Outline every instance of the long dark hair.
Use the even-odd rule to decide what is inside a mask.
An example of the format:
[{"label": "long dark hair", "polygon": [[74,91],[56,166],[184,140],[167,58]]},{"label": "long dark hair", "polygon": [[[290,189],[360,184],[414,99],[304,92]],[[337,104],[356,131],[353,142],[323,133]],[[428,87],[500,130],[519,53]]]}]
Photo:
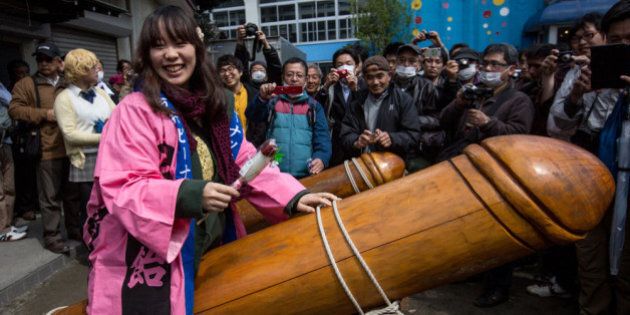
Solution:
[{"label": "long dark hair", "polygon": [[[199,95],[205,106],[205,114],[213,121],[226,114],[226,96],[214,67],[211,63],[206,61],[206,51],[203,43],[196,31],[197,26],[193,17],[182,9],[176,6],[169,5],[160,7],[145,19],[139,39],[134,62],[134,71],[139,74],[138,81],[145,97],[154,111],[160,113],[171,113],[161,104],[160,93],[161,87],[165,83],[158,75],[151,65],[150,50],[166,35],[172,40],[186,42],[191,44],[195,47],[196,63],[195,68],[189,82],[189,89]],[[165,34],[160,33],[160,25],[164,25]]]}]

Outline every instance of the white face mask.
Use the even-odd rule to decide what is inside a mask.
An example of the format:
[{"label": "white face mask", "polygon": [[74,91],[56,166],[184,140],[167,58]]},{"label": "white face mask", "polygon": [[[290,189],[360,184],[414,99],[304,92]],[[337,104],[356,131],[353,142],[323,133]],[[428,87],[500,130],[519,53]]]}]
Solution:
[{"label": "white face mask", "polygon": [[98,81],[101,82],[103,81],[104,77],[104,72],[102,71],[98,71],[97,75],[98,77]]},{"label": "white face mask", "polygon": [[406,67],[401,65],[398,65],[396,68],[396,74],[401,77],[404,78],[410,78],[416,75],[417,73],[417,71],[415,67],[411,66]]},{"label": "white face mask", "polygon": [[477,68],[475,64],[471,64],[470,66],[458,72],[458,79],[462,81],[467,81],[474,77],[474,76],[477,72]]},{"label": "white face mask", "polygon": [[264,82],[264,81],[266,77],[266,73],[262,71],[254,71],[253,73],[252,71],[251,78],[253,82],[259,83]]},{"label": "white face mask", "polygon": [[355,66],[353,65],[343,65],[339,67],[338,66],[338,70],[342,70],[344,69],[354,74]]},{"label": "white face mask", "polygon": [[496,87],[500,86],[503,82],[501,78],[502,74],[502,72],[492,72],[480,71],[479,73],[479,77],[478,77],[481,83],[489,87]]}]

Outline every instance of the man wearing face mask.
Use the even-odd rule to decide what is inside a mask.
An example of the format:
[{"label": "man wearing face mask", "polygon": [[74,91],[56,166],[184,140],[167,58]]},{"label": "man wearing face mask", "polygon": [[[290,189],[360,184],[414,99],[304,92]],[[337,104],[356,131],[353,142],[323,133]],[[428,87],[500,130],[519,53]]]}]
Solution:
[{"label": "man wearing face mask", "polygon": [[[282,84],[281,69],[282,65],[278,53],[273,46],[268,43],[265,33],[259,30],[256,33],[256,37],[262,46],[262,52],[266,61],[253,61],[249,67],[250,53],[245,45],[246,31],[244,25],[240,25],[237,29],[237,34],[236,45],[234,55],[240,60],[243,67],[241,79],[242,83],[248,83],[258,90],[263,83],[272,82],[278,84]],[[253,55],[257,52],[251,52]]]},{"label": "man wearing face mask", "polygon": [[[465,98],[463,91],[458,92],[456,99],[443,109],[440,116],[442,125],[452,137],[451,144],[442,151],[439,158],[445,160],[460,154],[467,145],[480,142],[485,139],[494,136],[514,134],[526,134],[530,132],[535,111],[532,103],[528,96],[516,90],[512,85],[511,78],[515,71],[518,63],[518,52],[514,47],[508,44],[491,44],[484,50],[481,68],[478,76],[480,83],[479,88],[485,87],[491,89],[493,95],[487,98],[471,100]],[[473,303],[479,307],[491,307],[507,301],[511,280],[512,266],[508,264],[492,270],[486,273],[484,291]]]},{"label": "man wearing face mask", "polygon": [[306,62],[298,58],[289,58],[282,67],[284,87],[298,87],[299,93],[277,91],[275,82],[261,85],[260,90],[252,105],[248,107],[246,113],[247,119],[258,123],[267,122],[268,126],[267,138],[275,138],[282,158],[279,164],[280,170],[290,174],[297,178],[319,173],[328,166],[332,152],[328,125],[323,108],[320,104],[307,94],[305,89],[307,72],[308,68]]},{"label": "man wearing face mask", "polygon": [[418,75],[418,71],[420,68],[420,58],[421,52],[418,46],[411,44],[400,46],[397,52],[395,73],[393,82],[395,86],[399,88],[410,96],[418,114],[418,119],[423,132],[417,149],[419,156],[409,161],[408,170],[415,171],[430,165],[442,144],[444,139],[438,120],[439,112],[435,105],[436,100],[435,89],[432,83],[428,80]]},{"label": "man wearing face mask", "polygon": [[365,80],[357,77],[358,70],[357,67],[360,62],[360,58],[355,51],[349,48],[343,48],[336,51],[333,55],[332,61],[334,66],[327,75],[321,92],[326,94],[327,103],[327,107],[326,115],[328,119],[332,134],[333,155],[331,159],[331,167],[340,164],[347,158],[348,154],[344,150],[339,137],[342,122],[350,103],[356,96],[357,92],[366,88]]},{"label": "man wearing face mask", "polygon": [[387,60],[381,56],[369,57],[365,62],[363,73],[368,85],[367,89],[358,93],[356,97],[351,103],[348,113],[344,118],[342,124],[341,137],[342,143],[348,152],[352,152],[352,156],[357,156],[364,152],[383,151],[392,152],[407,160],[414,155],[420,133],[420,126],[417,117],[417,113],[409,95],[397,88],[391,82],[389,71],[390,67]]}]

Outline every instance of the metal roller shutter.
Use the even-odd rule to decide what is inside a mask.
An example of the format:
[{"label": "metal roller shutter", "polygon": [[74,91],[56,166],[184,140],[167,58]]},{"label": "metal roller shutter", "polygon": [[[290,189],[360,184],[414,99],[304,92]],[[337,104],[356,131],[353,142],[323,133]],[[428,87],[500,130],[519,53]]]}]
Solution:
[{"label": "metal roller shutter", "polygon": [[52,27],[52,38],[54,42],[59,48],[64,55],[71,50],[78,48],[82,48],[94,52],[104,65],[105,79],[106,80],[112,75],[116,73],[116,67],[118,59],[117,52],[117,43],[116,38],[74,29],[56,26],[58,27]]}]

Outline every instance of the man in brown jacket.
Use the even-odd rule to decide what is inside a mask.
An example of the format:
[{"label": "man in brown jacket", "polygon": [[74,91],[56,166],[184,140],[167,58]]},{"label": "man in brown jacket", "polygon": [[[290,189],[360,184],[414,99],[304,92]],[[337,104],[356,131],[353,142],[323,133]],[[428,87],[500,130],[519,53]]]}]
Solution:
[{"label": "man in brown jacket", "polygon": [[[46,42],[38,45],[35,53],[38,69],[37,73],[31,77],[26,77],[16,83],[12,92],[13,97],[9,109],[9,113],[12,118],[20,122],[36,125],[40,129],[41,159],[37,164],[38,197],[41,206],[45,247],[56,253],[63,253],[70,250],[60,232],[61,211],[62,199],[66,217],[66,227],[70,238],[81,240],[78,212],[78,194],[68,184],[68,170],[69,164],[64,147],[62,135],[58,127],[53,110],[54,98],[65,88],[63,77],[58,74],[62,63],[60,50],[53,44]],[[37,100],[39,95],[39,106]]]}]

